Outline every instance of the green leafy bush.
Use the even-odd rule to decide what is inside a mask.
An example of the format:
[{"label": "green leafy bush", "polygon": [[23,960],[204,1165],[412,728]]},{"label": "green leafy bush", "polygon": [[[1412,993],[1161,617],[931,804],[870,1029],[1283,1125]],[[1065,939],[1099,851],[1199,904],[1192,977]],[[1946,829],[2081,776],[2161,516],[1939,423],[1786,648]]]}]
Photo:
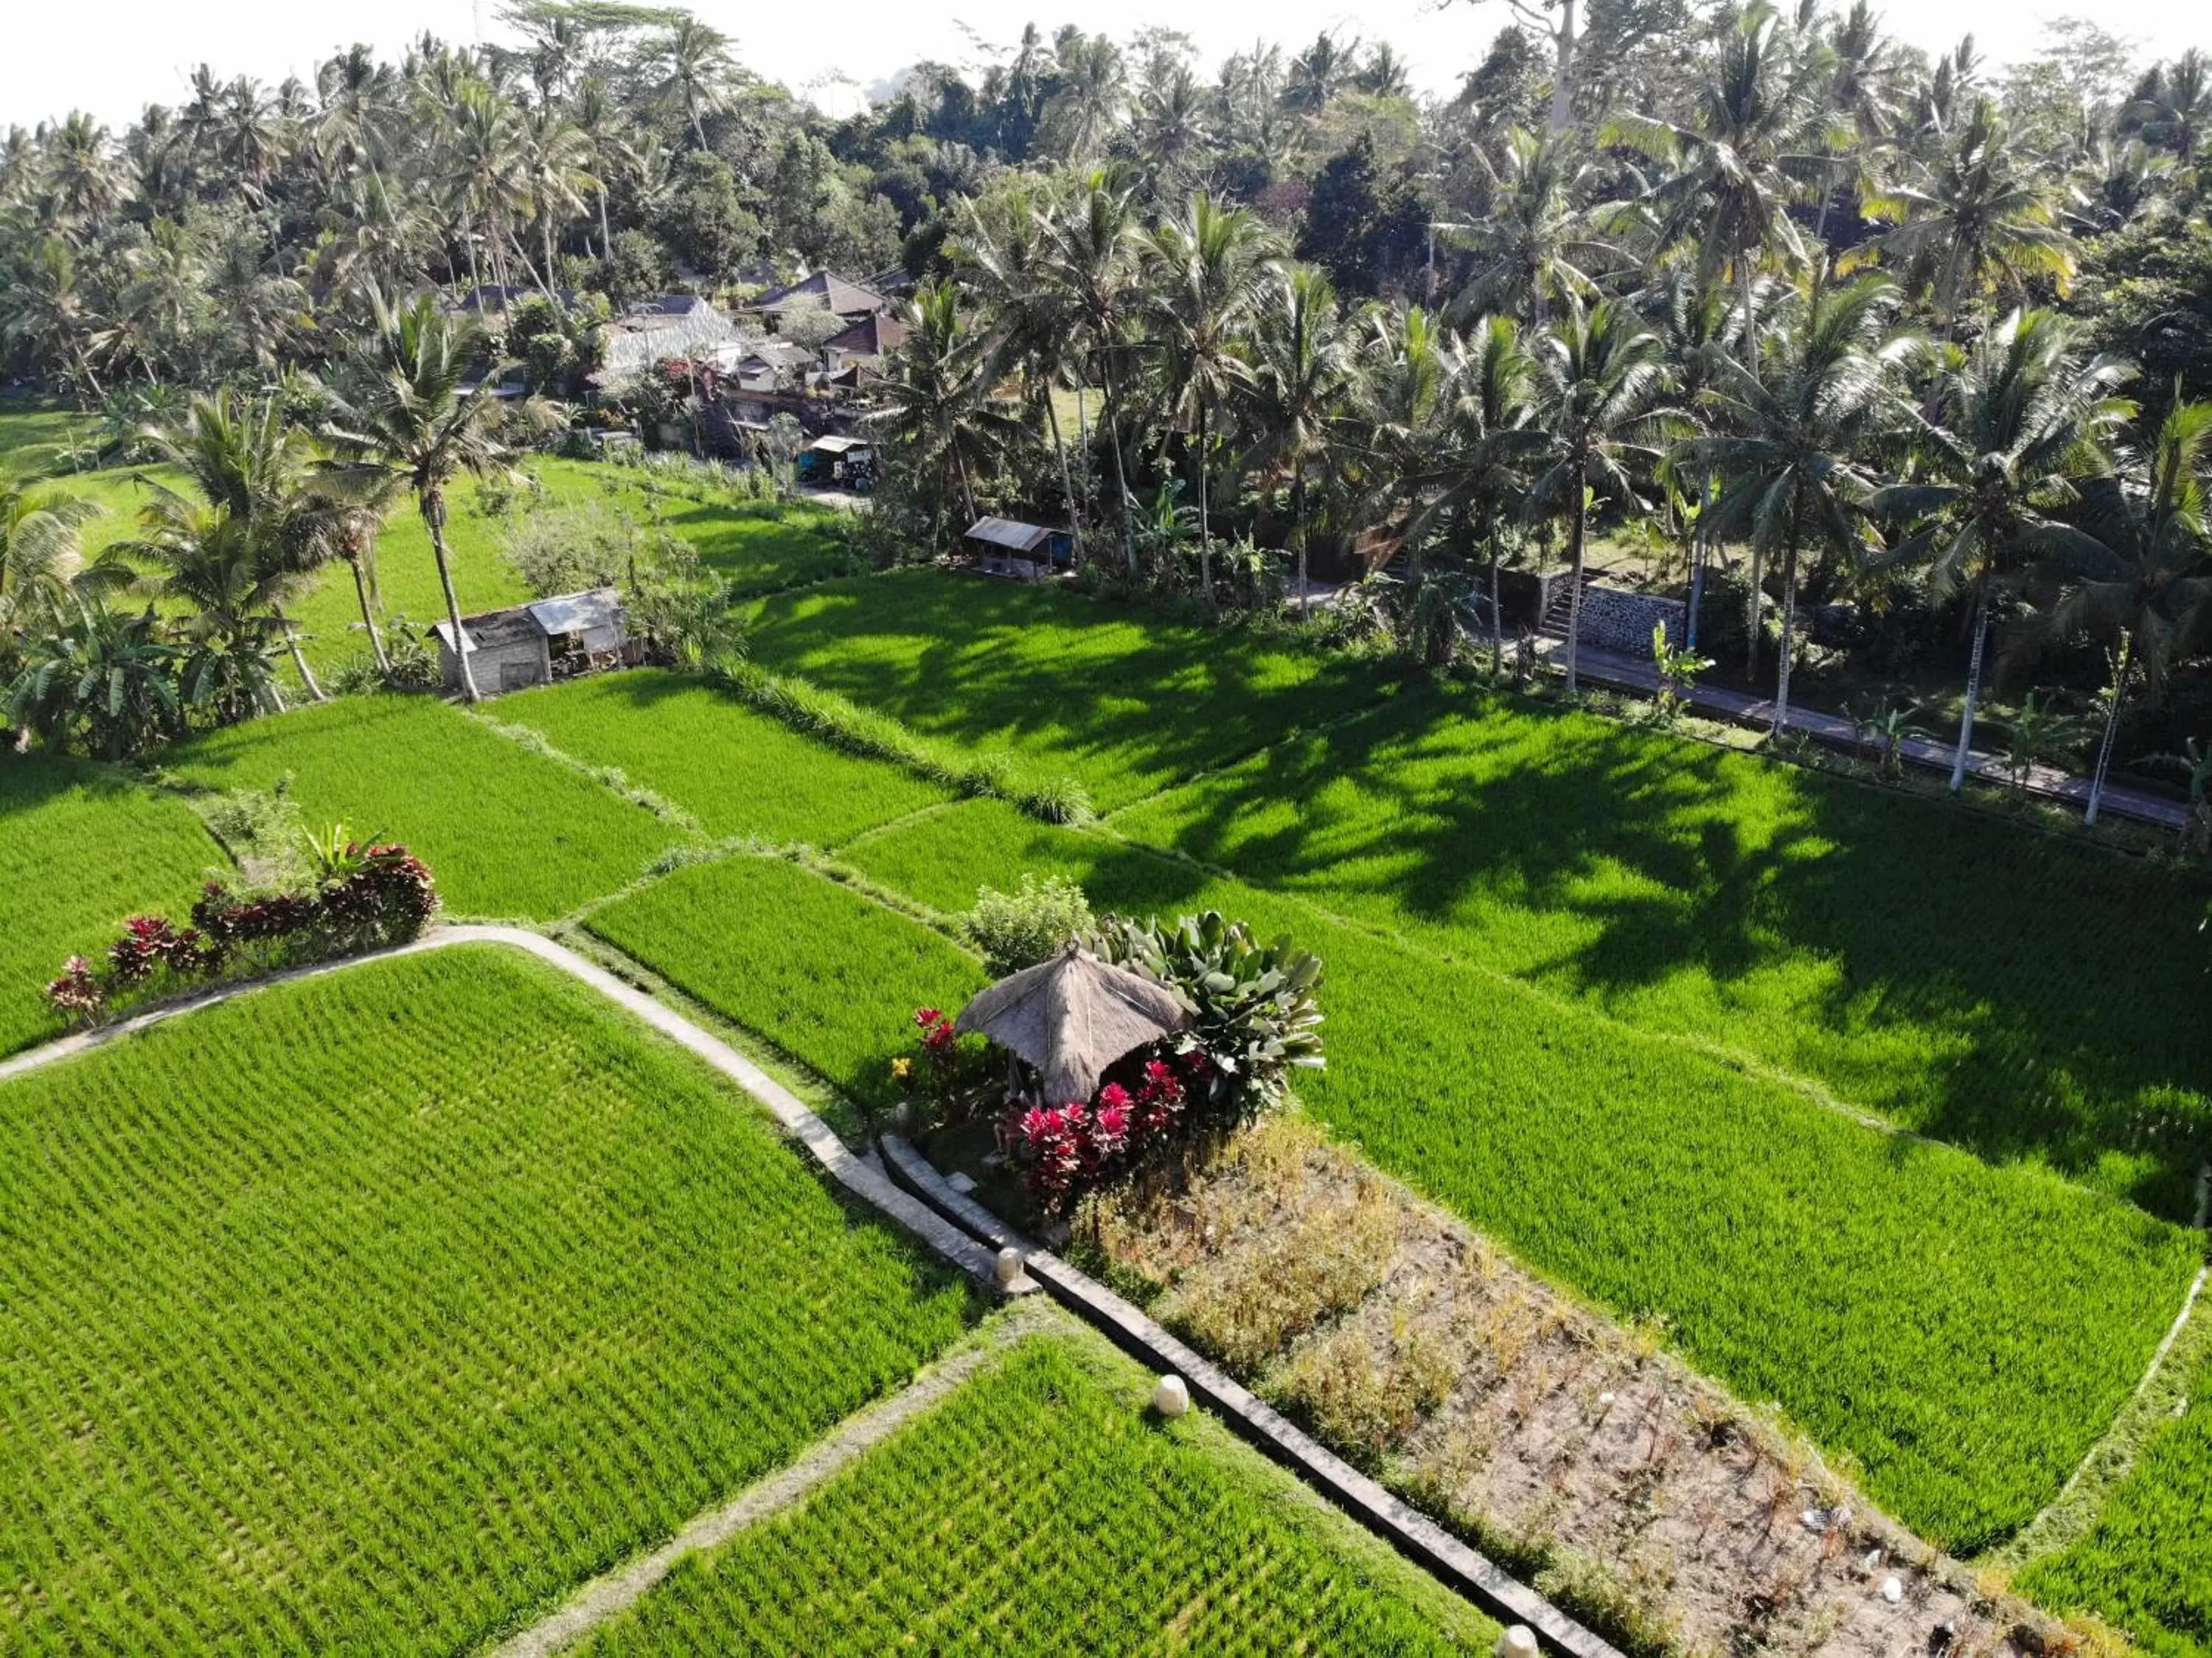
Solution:
[{"label": "green leafy bush", "polygon": [[1209,1064],[1199,1071],[1192,1125],[1205,1131],[1231,1128],[1280,1103],[1291,1068],[1319,1070],[1324,1063],[1317,993],[1323,975],[1321,959],[1296,947],[1287,934],[1261,944],[1248,924],[1210,910],[1170,923],[1107,916],[1085,941],[1105,960],[1133,968],[1170,987],[1191,1014],[1191,1027],[1176,1041],[1179,1051],[1202,1053]]},{"label": "green leafy bush", "polygon": [[1095,919],[1080,886],[1059,875],[1048,875],[1042,881],[1025,872],[1016,892],[1008,893],[986,885],[978,890],[975,905],[962,920],[962,930],[970,945],[983,956],[986,973],[994,980],[1048,959],[1064,945],[1091,930]]}]

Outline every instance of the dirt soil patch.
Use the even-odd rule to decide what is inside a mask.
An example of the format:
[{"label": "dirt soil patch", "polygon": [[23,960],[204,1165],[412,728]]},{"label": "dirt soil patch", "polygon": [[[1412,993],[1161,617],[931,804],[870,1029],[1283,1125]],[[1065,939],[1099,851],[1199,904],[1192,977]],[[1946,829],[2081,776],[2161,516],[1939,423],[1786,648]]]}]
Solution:
[{"label": "dirt soil patch", "polygon": [[1332,1143],[1307,1119],[1283,1114],[1237,1137],[1196,1172],[1090,1204],[1074,1226],[1079,1253],[1166,1325],[1223,1361],[1285,1413],[1534,1580],[1539,1589],[1635,1650],[1684,1654],[2004,1655],[2067,1650],[2077,1637],[2012,1596],[1989,1594],[1968,1572],[1877,1510],[1798,1435],[1686,1368],[1652,1332],[1616,1326],[1514,1264],[1488,1240]]}]

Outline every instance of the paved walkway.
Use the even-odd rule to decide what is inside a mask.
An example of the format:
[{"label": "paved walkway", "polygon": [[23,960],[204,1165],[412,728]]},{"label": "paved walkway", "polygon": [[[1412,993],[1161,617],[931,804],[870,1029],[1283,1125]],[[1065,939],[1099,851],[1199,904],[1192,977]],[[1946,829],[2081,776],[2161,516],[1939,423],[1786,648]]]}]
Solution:
[{"label": "paved walkway", "polygon": [[[1649,660],[1584,644],[1577,653],[1577,678],[1655,695],[1661,689],[1658,674]],[[2106,779],[2100,811],[2177,830],[2186,824],[2186,807],[2164,796]],[[1697,685],[1685,698],[1696,712],[1764,728],[1772,724],[1773,699],[1718,686]],[[1787,720],[1789,728],[1837,748],[1859,750],[1865,747],[1853,722],[1839,716],[1792,704]],[[2039,765],[2031,767],[2025,784],[2029,793],[2086,808],[2091,786],[2090,779]],[[1918,766],[1948,772],[1956,751],[1953,744],[1907,737],[1899,745],[1900,756]],[[2010,766],[2002,756],[1970,750],[1968,770],[1972,775],[2005,787],[2011,785]],[[1539,658],[1564,672],[1565,639],[1540,634],[1535,641]]]},{"label": "paved walkway", "polygon": [[[889,1179],[879,1167],[854,1155],[822,1119],[758,1066],[706,1030],[574,951],[535,932],[515,927],[471,924],[441,928],[409,944],[234,984],[106,1027],[63,1038],[0,1062],[0,1082],[106,1045],[171,1019],[275,984],[345,971],[362,963],[466,944],[493,943],[520,949],[579,980],[706,1062],[759,1101],[839,1184],[911,1230],[942,1257],[988,1286],[995,1283],[995,1257]],[[1018,1279],[1012,1292],[1030,1293],[1036,1286]]]}]

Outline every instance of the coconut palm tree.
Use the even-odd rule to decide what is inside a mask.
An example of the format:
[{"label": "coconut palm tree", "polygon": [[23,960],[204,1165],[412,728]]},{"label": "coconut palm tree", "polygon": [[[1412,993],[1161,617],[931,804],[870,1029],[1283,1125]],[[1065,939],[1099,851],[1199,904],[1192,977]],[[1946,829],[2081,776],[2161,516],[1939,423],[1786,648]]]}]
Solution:
[{"label": "coconut palm tree", "polygon": [[1259,302],[1277,267],[1278,247],[1263,222],[1247,210],[1224,207],[1202,191],[1193,195],[1182,211],[1163,221],[1153,231],[1150,246],[1152,312],[1160,338],[1169,408],[1175,416],[1192,423],[1195,436],[1201,594],[1209,605],[1212,599],[1209,495],[1210,445],[1218,413],[1250,383],[1250,369],[1243,350]]},{"label": "coconut palm tree", "polygon": [[1964,590],[1972,600],[1970,663],[1950,785],[1954,792],[1963,786],[1981,683],[1992,600],[2000,586],[2051,544],[2064,527],[2051,515],[2075,502],[2077,480],[2104,465],[2106,444],[2133,409],[2114,393],[2133,370],[2111,356],[2083,357],[2069,323],[2053,312],[2014,311],[1941,372],[1929,399],[1934,412],[1909,411],[1917,477],[1876,491],[1864,503],[1870,514],[1917,525],[1881,562],[1887,566],[1922,561],[1929,565],[1930,593],[1940,602]]},{"label": "coconut palm tree", "polygon": [[1577,204],[1592,174],[1572,131],[1552,131],[1540,137],[1516,127],[1507,133],[1502,155],[1494,160],[1479,149],[1474,157],[1486,177],[1492,210],[1450,234],[1470,257],[1469,276],[1448,310],[1460,322],[1500,311],[1521,314],[1541,326],[1552,304],[1568,296],[1594,300],[1601,274],[1625,259],[1621,251],[1594,233],[1589,216]]},{"label": "coconut palm tree", "polygon": [[2146,75],[2121,117],[2122,131],[2139,131],[2146,140],[2173,152],[2177,168],[2185,172],[2194,167],[2198,148],[2207,132],[2212,131],[2212,64],[2199,49],[2191,48],[2169,65],[2159,64]]},{"label": "coconut palm tree", "polygon": [[102,510],[97,503],[49,488],[10,485],[0,491],[0,670],[12,674],[21,643],[27,635],[57,625],[84,600],[132,579],[129,566],[109,552],[88,564],[82,557],[80,529]]},{"label": "coconut palm tree", "polygon": [[1792,267],[1804,263],[1805,249],[1788,210],[1802,192],[1798,178],[1821,175],[1822,160],[1796,149],[1816,111],[1813,75],[1792,52],[1769,6],[1754,3],[1725,46],[1689,125],[1678,125],[1645,116],[1622,117],[1607,125],[1607,140],[1630,145],[1665,165],[1668,171],[1644,193],[1642,206],[1653,216],[1657,246],[1696,245],[1702,279],[1731,270],[1740,293],[1741,336],[1748,369],[1756,377],[1759,365],[1753,292],[1757,270],[1777,255]]},{"label": "coconut palm tree", "polygon": [[2055,601],[2031,617],[2019,633],[2016,648],[2030,653],[2085,635],[2110,649],[2115,667],[2085,816],[2095,824],[2115,742],[2134,677],[2140,674],[2146,699],[2154,705],[2164,698],[2172,670],[2212,624],[2212,523],[2208,523],[2204,477],[2208,442],[2212,443],[2212,403],[2178,402],[2166,418],[2146,463],[2087,484],[2076,525],[2057,528],[2045,539],[2048,571],[2064,584]]},{"label": "coconut palm tree", "polygon": [[1531,392],[1534,368],[1514,320],[1501,314],[1480,320],[1453,357],[1436,451],[1427,479],[1436,488],[1430,512],[1455,511],[1465,515],[1486,555],[1493,674],[1503,673],[1500,539],[1503,523],[1522,503],[1532,469],[1551,442],[1536,424]]},{"label": "coconut palm tree", "polygon": [[1897,226],[1871,245],[1887,259],[1927,275],[1947,333],[1955,329],[1964,302],[2003,288],[2023,296],[2030,282],[2041,277],[2065,285],[2075,268],[2073,242],[2057,226],[2051,193],[2023,169],[1994,104],[1984,98],[1923,180],[1917,185],[1896,185],[1868,198],[1866,213]]},{"label": "coconut palm tree", "polygon": [[482,476],[504,466],[508,457],[495,430],[498,405],[463,383],[474,343],[472,325],[441,313],[434,297],[424,294],[397,311],[380,294],[372,294],[373,326],[356,351],[356,382],[344,395],[333,394],[331,419],[323,436],[337,458],[327,470],[337,475],[359,472],[357,498],[368,498],[376,475],[395,479],[413,495],[432,546],[468,702],[481,699],[468,657],[446,535],[450,488],[463,473]]},{"label": "coconut palm tree", "polygon": [[328,555],[329,545],[319,504],[307,491],[309,457],[306,435],[290,423],[276,395],[240,400],[227,389],[192,401],[180,426],[149,429],[143,436],[161,461],[181,471],[220,522],[210,521],[185,494],[155,478],[146,480],[151,497],[142,515],[149,536],[138,546],[168,569],[164,594],[198,605],[204,603],[199,634],[227,642],[263,633],[254,607],[264,607],[289,649],[302,683],[317,701],[324,697],[283,606]]},{"label": "coconut palm tree", "polygon": [[722,107],[722,88],[730,72],[729,37],[684,11],[673,12],[667,31],[652,44],[648,55],[648,64],[660,73],[655,92],[680,104],[686,114],[697,149],[708,149],[702,116]]},{"label": "coconut palm tree", "polygon": [[1288,478],[1297,550],[1296,573],[1300,617],[1309,614],[1307,484],[1311,468],[1327,456],[1334,419],[1357,373],[1357,357],[1338,311],[1335,293],[1325,273],[1313,266],[1293,265],[1273,271],[1257,306],[1251,344],[1251,374],[1242,400],[1255,437],[1247,460],[1264,472]]},{"label": "coconut palm tree", "polygon": [[[218,721],[228,723],[283,708],[271,664],[274,651],[291,633],[282,615],[282,602],[304,585],[307,572],[287,563],[251,516],[164,490],[143,509],[143,533],[129,544],[129,552],[159,571],[148,583],[162,598],[190,607],[183,628],[185,649],[179,666],[180,693],[187,704],[211,709]],[[294,643],[295,661],[312,691],[315,686]]]},{"label": "coconut palm tree", "polygon": [[503,290],[507,287],[507,239],[512,217],[528,212],[530,199],[525,158],[510,104],[482,82],[470,82],[463,85],[459,101],[450,112],[451,129],[446,145],[450,205],[461,222],[473,228],[469,247],[471,283],[481,284],[483,275],[477,250],[480,243],[490,261],[492,279]]},{"label": "coconut palm tree", "polygon": [[974,476],[988,467],[1020,430],[1019,418],[1001,405],[994,393],[998,375],[986,336],[965,326],[957,284],[945,281],[924,284],[904,308],[908,335],[897,351],[896,370],[880,384],[868,419],[873,430],[890,453],[903,455],[917,476],[936,475],[940,499],[944,480],[956,481],[969,523],[977,517]]},{"label": "coconut palm tree", "polygon": [[1047,425],[1052,440],[1073,533],[1081,553],[1081,514],[1054,394],[1074,352],[1067,297],[1044,271],[1051,250],[1046,215],[1028,188],[1018,187],[968,205],[957,247],[964,273],[981,296],[991,320],[991,353],[1002,369],[1019,373],[1024,392]]},{"label": "coconut palm tree", "polygon": [[1877,485],[1867,464],[1898,405],[1889,385],[1890,369],[1907,344],[1881,338],[1899,298],[1893,283],[1877,276],[1837,286],[1816,276],[1796,291],[1777,338],[1775,358],[1763,381],[1735,357],[1721,357],[1705,402],[1717,432],[1679,444],[1677,459],[1722,479],[1722,491],[1709,512],[1716,532],[1746,543],[1771,566],[1779,558],[1784,588],[1783,632],[1770,734],[1778,736],[1787,728],[1801,556],[1810,548],[1848,556],[1868,547],[1869,530],[1858,508]]},{"label": "coconut palm tree", "polygon": [[1632,508],[1638,504],[1625,463],[1639,448],[1635,439],[1657,430],[1664,417],[1665,374],[1662,343],[1630,308],[1617,301],[1601,301],[1588,312],[1571,297],[1562,317],[1535,337],[1531,347],[1536,425],[1547,440],[1537,457],[1543,466],[1525,497],[1528,513],[1567,517],[1571,575],[1565,680],[1570,694],[1576,690],[1588,509],[1594,495]]},{"label": "coconut palm tree", "polygon": [[557,304],[554,284],[559,274],[554,246],[561,226],[571,215],[582,211],[585,192],[604,192],[602,185],[589,169],[592,147],[583,133],[550,107],[542,107],[524,117],[519,137],[521,153],[520,174],[538,228],[543,263],[539,277],[541,289]]},{"label": "coconut palm tree", "polygon": [[1065,302],[1078,355],[1092,363],[1104,393],[1104,414],[1128,574],[1133,578],[1137,566],[1133,523],[1122,440],[1121,373],[1130,327],[1141,297],[1137,281],[1142,239],[1134,206],[1134,186],[1116,171],[1100,169],[1085,177],[1071,202],[1052,216],[1048,227],[1048,244],[1042,274],[1045,285]]}]

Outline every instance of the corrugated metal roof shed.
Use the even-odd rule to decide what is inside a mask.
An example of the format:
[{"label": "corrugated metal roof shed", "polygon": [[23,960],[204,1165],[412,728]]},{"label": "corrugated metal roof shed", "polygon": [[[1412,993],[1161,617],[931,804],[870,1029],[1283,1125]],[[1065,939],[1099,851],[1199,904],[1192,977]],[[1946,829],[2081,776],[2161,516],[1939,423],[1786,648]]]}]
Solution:
[{"label": "corrugated metal roof shed", "polygon": [[810,450],[835,455],[845,454],[856,449],[865,449],[871,447],[869,440],[861,437],[832,434],[816,438],[808,447]]},{"label": "corrugated metal roof shed", "polygon": [[[525,641],[537,641],[544,636],[542,629],[524,607],[463,617],[462,623],[466,639],[465,649],[471,652],[495,649]],[[434,626],[434,634],[449,650],[453,647],[450,621],[439,621]]]},{"label": "corrugated metal roof shed", "polygon": [[1043,546],[1057,532],[1040,527],[986,515],[979,520],[965,533],[968,539],[977,539],[1016,552],[1029,552]]},{"label": "corrugated metal roof shed", "polygon": [[623,613],[617,588],[610,587],[570,594],[555,596],[523,607],[548,637],[620,625]]}]

